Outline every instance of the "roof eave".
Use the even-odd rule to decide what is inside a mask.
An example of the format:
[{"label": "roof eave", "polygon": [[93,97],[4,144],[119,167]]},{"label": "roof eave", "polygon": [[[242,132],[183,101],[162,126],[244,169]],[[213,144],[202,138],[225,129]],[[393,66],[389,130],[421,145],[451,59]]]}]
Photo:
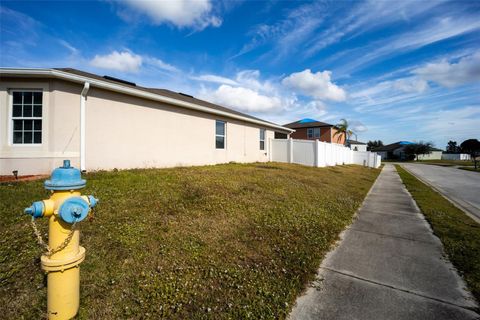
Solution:
[{"label": "roof eave", "polygon": [[0,68],[0,75],[21,76],[48,77],[56,78],[78,83],[82,83],[89,82],[91,86],[107,90],[118,92],[151,100],[162,102],[180,107],[217,115],[223,116],[271,128],[288,133],[292,133],[296,130],[271,123],[265,121],[257,120],[231,113],[213,109],[196,104],[140,90],[109,82],[99,80],[54,69],[18,68]]}]

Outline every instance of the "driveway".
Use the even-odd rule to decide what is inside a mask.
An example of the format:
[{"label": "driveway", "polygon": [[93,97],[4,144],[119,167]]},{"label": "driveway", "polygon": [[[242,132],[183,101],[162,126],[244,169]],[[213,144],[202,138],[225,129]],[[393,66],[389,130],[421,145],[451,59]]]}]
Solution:
[{"label": "driveway", "polygon": [[387,164],[369,193],[357,214],[357,219],[345,232],[338,247],[327,255],[320,267],[317,279],[302,297],[298,298],[289,318],[293,320],[316,320],[323,319],[348,320],[352,319],[361,320],[381,319],[386,320],[456,320],[479,319],[480,315],[474,311],[477,306],[469,293],[465,289],[465,284],[443,253],[442,243],[434,235],[412,198],[405,188],[393,165]]},{"label": "driveway", "polygon": [[450,167],[444,167],[432,165],[406,163],[401,165],[410,172],[425,182],[431,185],[446,197],[459,206],[465,211],[476,217],[477,222],[480,218],[480,174],[476,172],[472,172]]}]

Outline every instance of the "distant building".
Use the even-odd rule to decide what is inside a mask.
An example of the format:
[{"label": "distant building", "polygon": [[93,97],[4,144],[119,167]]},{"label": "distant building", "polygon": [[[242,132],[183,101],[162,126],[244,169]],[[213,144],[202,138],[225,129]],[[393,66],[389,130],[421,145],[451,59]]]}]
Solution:
[{"label": "distant building", "polygon": [[[372,151],[376,153],[381,156],[382,160],[407,160],[407,156],[404,150],[409,145],[414,144],[413,142],[405,141],[401,141],[376,148]],[[418,156],[418,160],[440,160],[442,157],[442,150],[434,148],[430,148],[430,154],[420,155]]]},{"label": "distant building", "polygon": [[365,143],[353,140],[348,140],[347,145],[349,146],[351,150],[356,151],[367,151],[367,144]]},{"label": "distant building", "polygon": [[292,134],[291,132],[290,137],[294,139],[309,140],[319,140],[325,142],[335,143],[340,144],[344,144],[345,140],[344,135],[340,134],[334,135],[338,131],[334,125],[326,123],[311,119],[306,118],[283,126],[289,128],[296,130]]}]

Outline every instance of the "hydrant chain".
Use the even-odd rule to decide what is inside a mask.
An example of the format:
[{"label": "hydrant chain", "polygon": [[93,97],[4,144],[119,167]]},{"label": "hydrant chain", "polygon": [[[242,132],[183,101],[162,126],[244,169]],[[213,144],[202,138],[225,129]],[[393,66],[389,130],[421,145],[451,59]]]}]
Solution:
[{"label": "hydrant chain", "polygon": [[47,252],[50,251],[49,246],[44,242],[40,232],[39,231],[35,223],[35,217],[32,216],[31,223],[32,227],[37,238],[37,242],[47,250]]},{"label": "hydrant chain", "polygon": [[67,247],[67,246],[71,240],[76,229],[75,228],[77,221],[74,222],[71,227],[71,230],[68,235],[65,239],[59,246],[54,249],[52,249],[47,245],[43,239],[43,238],[35,223],[35,219],[36,218],[32,217],[31,224],[33,228],[35,234],[37,238],[38,243],[46,249],[48,251],[44,254],[49,257],[54,254],[62,250]]}]

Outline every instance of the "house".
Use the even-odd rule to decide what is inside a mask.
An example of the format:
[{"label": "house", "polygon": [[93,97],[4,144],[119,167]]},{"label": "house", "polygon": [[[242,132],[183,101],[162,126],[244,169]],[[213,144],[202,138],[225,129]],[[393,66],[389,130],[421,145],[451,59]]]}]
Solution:
[{"label": "house", "polygon": [[361,151],[366,152],[367,150],[367,144],[365,143],[354,140],[348,140],[347,143],[351,150],[357,151]]},{"label": "house", "polygon": [[269,142],[276,132],[288,135],[294,130],[184,94],[162,89],[142,87],[130,82],[107,76],[101,76],[69,68],[55,69],[32,69],[0,68],[0,175],[11,175],[13,170],[18,170],[19,175],[48,173],[61,164],[63,159],[70,159],[74,165],[84,170],[114,169],[203,165],[233,162],[264,162],[269,160]]},{"label": "house", "polygon": [[290,137],[294,139],[309,140],[319,140],[325,142],[344,144],[345,140],[344,135],[340,134],[334,135],[337,131],[334,125],[326,123],[311,119],[306,118],[283,126],[289,128],[296,130],[292,134],[291,132]]},{"label": "house", "polygon": [[[373,151],[380,155],[382,160],[391,159],[403,160],[407,160],[407,156],[404,151],[407,146],[414,143],[407,141],[400,141],[391,144],[380,147],[375,148]],[[442,150],[434,148],[430,149],[431,154],[419,155],[417,160],[440,160],[442,156]]]}]

